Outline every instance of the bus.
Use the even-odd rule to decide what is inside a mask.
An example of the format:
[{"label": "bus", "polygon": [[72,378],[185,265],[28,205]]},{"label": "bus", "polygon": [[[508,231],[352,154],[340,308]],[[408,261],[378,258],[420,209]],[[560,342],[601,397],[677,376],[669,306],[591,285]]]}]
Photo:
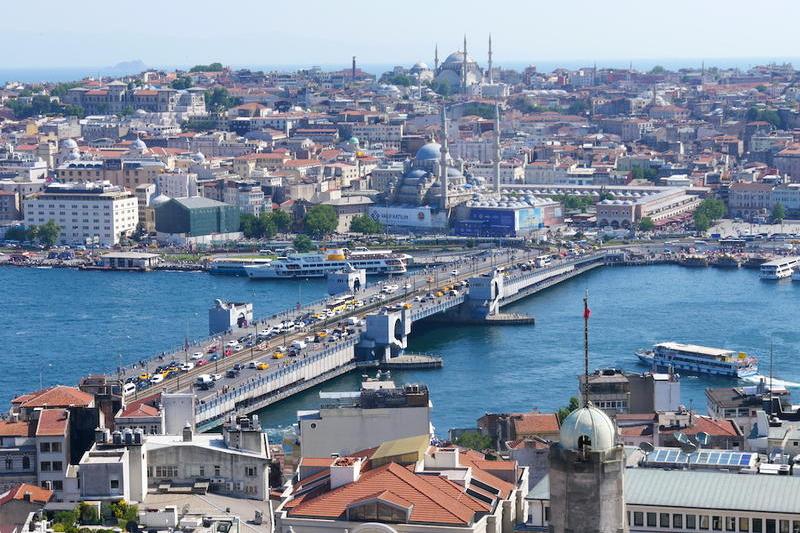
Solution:
[{"label": "bus", "polygon": [[727,239],[720,239],[719,244],[720,248],[724,250],[738,251],[744,251],[746,244],[746,240],[742,239],[737,239],[729,238]]},{"label": "bus", "polygon": [[346,311],[349,307],[355,306],[355,299],[354,295],[350,294],[339,296],[331,300],[327,305],[327,309],[335,313],[342,312]]}]

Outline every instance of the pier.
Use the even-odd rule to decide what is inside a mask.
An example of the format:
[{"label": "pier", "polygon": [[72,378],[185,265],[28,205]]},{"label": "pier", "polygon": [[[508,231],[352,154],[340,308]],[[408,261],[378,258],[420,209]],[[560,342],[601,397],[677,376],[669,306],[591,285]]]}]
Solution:
[{"label": "pier", "polygon": [[[365,304],[339,315],[224,356],[222,352],[225,340],[247,334],[316,309],[324,309],[324,300],[260,321],[248,328],[237,330],[235,334],[196,342],[169,356],[176,361],[189,361],[189,352],[218,353],[218,359],[203,366],[194,368],[127,396],[125,401],[153,401],[161,392],[195,392],[195,420],[199,430],[208,431],[218,426],[232,414],[248,414],[358,368],[407,369],[442,368],[443,362],[439,357],[405,353],[413,322],[428,320],[491,325],[533,324],[535,318],[515,313],[502,313],[501,308],[547,288],[606,264],[606,256],[604,252],[555,261],[546,267],[535,268],[530,264],[534,256],[520,251],[509,251],[483,258],[471,257],[448,267],[429,270],[391,280],[401,288],[377,300],[382,285],[371,286],[355,295]],[[309,341],[315,334],[350,319],[358,324],[340,336],[323,337],[322,342]],[[204,374],[223,374],[236,368],[234,375],[220,379],[210,388],[202,390],[193,386],[197,377]],[[168,359],[162,357],[119,374],[122,379],[148,372],[159,363],[166,364]],[[287,355],[284,348],[294,341],[304,341],[308,345],[293,356]]]}]

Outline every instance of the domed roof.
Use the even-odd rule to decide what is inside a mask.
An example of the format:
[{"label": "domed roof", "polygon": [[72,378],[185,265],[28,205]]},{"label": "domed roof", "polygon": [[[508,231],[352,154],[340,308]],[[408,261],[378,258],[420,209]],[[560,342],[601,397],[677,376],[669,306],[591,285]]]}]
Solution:
[{"label": "domed roof", "polygon": [[411,71],[429,70],[429,68],[427,64],[421,61],[416,62],[411,69]]},{"label": "domed roof", "polygon": [[567,449],[580,450],[584,444],[588,444],[592,450],[597,451],[612,449],[615,445],[616,435],[615,426],[609,417],[602,410],[590,405],[575,410],[567,416],[561,424],[560,435],[560,445]]},{"label": "domed roof", "polygon": [[421,169],[415,169],[410,171],[407,175],[408,178],[413,179],[421,179],[425,178],[428,174],[429,173]]},{"label": "domed roof", "polygon": [[[449,55],[445,60],[443,64],[446,65],[450,65],[459,64],[463,63],[464,59],[464,54],[460,51],[456,51]],[[467,63],[475,63],[474,59],[468,55],[466,57]]]},{"label": "domed roof", "polygon": [[417,152],[414,158],[419,161],[430,160],[436,160],[440,158],[440,153],[441,145],[435,142],[429,142],[422,146]]},{"label": "domed roof", "polygon": [[69,150],[78,148],[78,144],[77,143],[74,139],[68,138],[63,141],[61,145],[62,149],[69,149]]},{"label": "domed roof", "polygon": [[140,152],[144,152],[147,148],[146,144],[141,139],[137,137],[133,142],[131,145],[131,150],[135,150]]},{"label": "domed roof", "polygon": [[206,160],[205,156],[202,152],[198,151],[198,152],[192,155],[192,159],[196,162],[198,163],[202,163]]},{"label": "domed roof", "polygon": [[358,146],[360,141],[358,137],[354,136],[352,136],[347,142],[352,145],[354,145]]}]

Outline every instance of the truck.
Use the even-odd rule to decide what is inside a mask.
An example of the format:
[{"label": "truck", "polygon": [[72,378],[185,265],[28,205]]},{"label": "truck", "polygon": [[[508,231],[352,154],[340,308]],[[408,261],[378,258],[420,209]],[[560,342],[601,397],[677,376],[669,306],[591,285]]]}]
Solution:
[{"label": "truck", "polygon": [[195,382],[195,386],[203,390],[206,390],[214,386],[214,380],[212,376],[208,374],[202,374],[197,377]]},{"label": "truck", "polygon": [[290,345],[292,349],[299,350],[306,348],[306,342],[301,340],[294,340]]}]

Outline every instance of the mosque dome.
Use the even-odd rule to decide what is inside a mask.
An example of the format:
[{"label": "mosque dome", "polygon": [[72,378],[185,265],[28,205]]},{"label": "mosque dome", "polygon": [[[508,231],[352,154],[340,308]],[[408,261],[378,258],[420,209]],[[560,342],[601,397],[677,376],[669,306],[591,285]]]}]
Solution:
[{"label": "mosque dome", "polygon": [[137,137],[133,142],[131,145],[131,150],[134,151],[142,153],[146,151],[147,147],[144,141]]},{"label": "mosque dome", "polygon": [[[456,51],[449,55],[444,61],[443,65],[455,65],[460,64],[464,62],[464,53],[460,51]],[[471,56],[467,55],[466,60],[467,63],[475,63],[474,59]]]},{"label": "mosque dome", "polygon": [[416,170],[412,170],[408,173],[407,177],[413,179],[418,179],[416,180],[427,178],[425,177],[429,174],[427,172],[421,169],[414,169]]},{"label": "mosque dome", "polygon": [[137,117],[146,117],[148,113],[143,109],[139,108],[141,109],[137,109],[134,113]]},{"label": "mosque dome", "polygon": [[422,146],[416,153],[415,158],[417,161],[434,160],[439,159],[441,146],[440,144],[433,142],[429,142]]},{"label": "mosque dome", "polygon": [[63,140],[62,146],[61,144],[62,149],[68,150],[77,149],[78,145],[76,141],[70,138]]},{"label": "mosque dome", "polygon": [[206,160],[205,156],[202,152],[198,151],[198,152],[192,155],[192,158],[195,162],[200,163],[204,163]]},{"label": "mosque dome", "polygon": [[357,146],[359,145],[360,141],[358,137],[354,136],[352,136],[347,142],[352,145]]},{"label": "mosque dome", "polygon": [[560,445],[567,449],[579,450],[587,443],[593,451],[609,450],[616,445],[615,438],[616,433],[614,425],[610,418],[602,410],[590,405],[575,410],[567,416],[561,424],[560,435]]},{"label": "mosque dome", "polygon": [[429,70],[429,68],[427,64],[423,62],[419,61],[420,62],[415,63],[410,70],[413,72],[421,71],[425,70]]}]

